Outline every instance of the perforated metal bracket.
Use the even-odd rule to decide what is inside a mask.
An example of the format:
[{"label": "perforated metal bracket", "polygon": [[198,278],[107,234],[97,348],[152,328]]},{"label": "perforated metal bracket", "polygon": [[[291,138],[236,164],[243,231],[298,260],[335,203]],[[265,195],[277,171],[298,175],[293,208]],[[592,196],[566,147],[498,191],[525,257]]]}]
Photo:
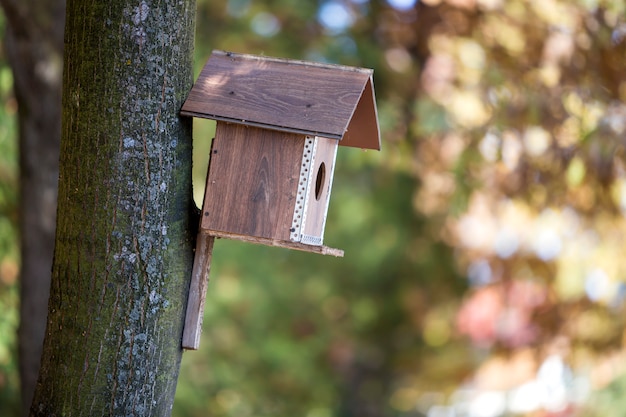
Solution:
[{"label": "perforated metal bracket", "polygon": [[301,164],[296,201],[290,235],[291,242],[302,242],[302,236],[301,231],[304,226],[306,219],[306,211],[308,203],[308,196],[307,192],[309,183],[312,177],[311,169],[312,163],[315,157],[316,145],[316,141],[314,137],[306,136]]},{"label": "perforated metal bracket", "polygon": [[314,236],[305,234],[301,234],[301,243],[314,246],[320,246],[323,244],[323,240],[321,236]]}]

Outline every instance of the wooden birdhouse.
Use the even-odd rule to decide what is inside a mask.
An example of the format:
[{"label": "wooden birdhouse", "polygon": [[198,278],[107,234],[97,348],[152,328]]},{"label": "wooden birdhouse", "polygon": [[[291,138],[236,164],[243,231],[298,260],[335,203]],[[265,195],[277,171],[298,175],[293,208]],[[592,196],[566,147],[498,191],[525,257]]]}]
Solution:
[{"label": "wooden birdhouse", "polygon": [[[200,234],[339,256],[343,256],[343,251],[322,245],[338,146],[380,150],[380,136],[371,70],[367,69],[214,51],[201,72],[181,110],[182,115],[217,120],[215,136],[212,143],[200,229]],[[196,257],[194,269],[203,270],[207,260]]]}]

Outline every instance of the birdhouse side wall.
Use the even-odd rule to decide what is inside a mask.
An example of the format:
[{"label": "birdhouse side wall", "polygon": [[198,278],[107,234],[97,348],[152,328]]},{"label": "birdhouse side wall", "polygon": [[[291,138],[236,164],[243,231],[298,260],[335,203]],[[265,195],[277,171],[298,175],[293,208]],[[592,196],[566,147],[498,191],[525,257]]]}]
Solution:
[{"label": "birdhouse side wall", "polygon": [[301,135],[233,124],[218,122],[210,162],[205,195],[201,228],[209,232],[216,231],[232,233],[241,235],[289,241],[295,199],[297,191],[301,157],[305,138]]},{"label": "birdhouse side wall", "polygon": [[[309,174],[307,182],[306,199],[300,232],[300,242],[311,245],[322,245],[332,185],[338,141],[337,140],[321,137],[308,138],[312,148],[310,156]],[[309,162],[309,158],[303,158],[305,162]]]}]

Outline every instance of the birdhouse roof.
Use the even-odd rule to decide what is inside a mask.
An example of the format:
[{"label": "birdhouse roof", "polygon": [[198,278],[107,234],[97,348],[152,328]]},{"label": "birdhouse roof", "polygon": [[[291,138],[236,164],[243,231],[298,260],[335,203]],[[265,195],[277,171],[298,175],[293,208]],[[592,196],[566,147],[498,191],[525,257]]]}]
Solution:
[{"label": "birdhouse roof", "polygon": [[361,68],[240,54],[222,51],[213,51],[197,80],[181,110],[181,114],[185,115],[260,127],[268,129],[314,135],[337,139],[340,145],[380,150],[380,135],[372,76],[374,70]]}]

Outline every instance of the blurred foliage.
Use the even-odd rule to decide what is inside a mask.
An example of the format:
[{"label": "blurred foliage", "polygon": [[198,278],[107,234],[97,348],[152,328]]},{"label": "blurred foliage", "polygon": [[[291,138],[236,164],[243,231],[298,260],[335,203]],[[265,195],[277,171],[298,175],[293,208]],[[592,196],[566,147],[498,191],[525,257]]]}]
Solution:
[{"label": "blurred foliage", "polygon": [[[199,3],[197,71],[213,48],[373,67],[384,148],[380,154],[340,150],[326,236],[328,245],[346,248],[346,259],[334,260],[220,241],[216,247],[203,344],[210,365],[198,354],[186,354],[178,394],[202,403],[177,402],[179,415],[201,415],[209,406],[212,415],[266,415],[345,416],[419,415],[451,412],[479,416],[533,413],[578,413],[589,392],[601,389],[621,373],[622,365],[603,372],[602,362],[623,349],[626,266],[619,253],[625,235],[626,179],[624,170],[626,21],[621,1],[446,0],[331,1],[313,2],[231,0]],[[525,396],[550,379],[565,394],[524,402]],[[197,121],[196,138],[212,138],[211,125]],[[205,162],[197,159],[196,184],[203,184]],[[480,405],[485,393],[493,394],[491,405],[503,400],[501,408]],[[205,383],[184,377],[187,372],[198,373],[201,368]],[[227,377],[220,377],[226,364],[232,364]],[[210,393],[200,401],[199,392]],[[195,198],[201,201],[201,185]]]},{"label": "blurred foliage", "polygon": [[[174,416],[474,416],[606,416],[623,414],[625,334],[626,259],[620,254],[626,237],[626,103],[626,5],[617,0],[323,0],[197,1],[196,74],[214,49],[373,67],[383,145],[381,153],[340,148],[324,243],[346,250],[345,258],[337,259],[223,240],[216,242],[200,351],[184,354],[174,410]],[[16,327],[15,150],[10,75],[0,61],[0,127],[0,209],[7,224],[0,224],[0,326]],[[14,357],[15,336],[0,327],[0,415],[17,389]],[[194,198],[201,203],[213,122],[195,120]]]},{"label": "blurred foliage", "polygon": [[[17,230],[18,206],[18,170],[16,116],[16,103],[12,93],[13,81],[3,48],[0,46],[0,415],[17,415],[19,408],[19,391],[16,341],[17,337],[19,293],[17,285],[19,270],[19,255]],[[0,33],[4,32],[4,18],[0,14]]]}]

